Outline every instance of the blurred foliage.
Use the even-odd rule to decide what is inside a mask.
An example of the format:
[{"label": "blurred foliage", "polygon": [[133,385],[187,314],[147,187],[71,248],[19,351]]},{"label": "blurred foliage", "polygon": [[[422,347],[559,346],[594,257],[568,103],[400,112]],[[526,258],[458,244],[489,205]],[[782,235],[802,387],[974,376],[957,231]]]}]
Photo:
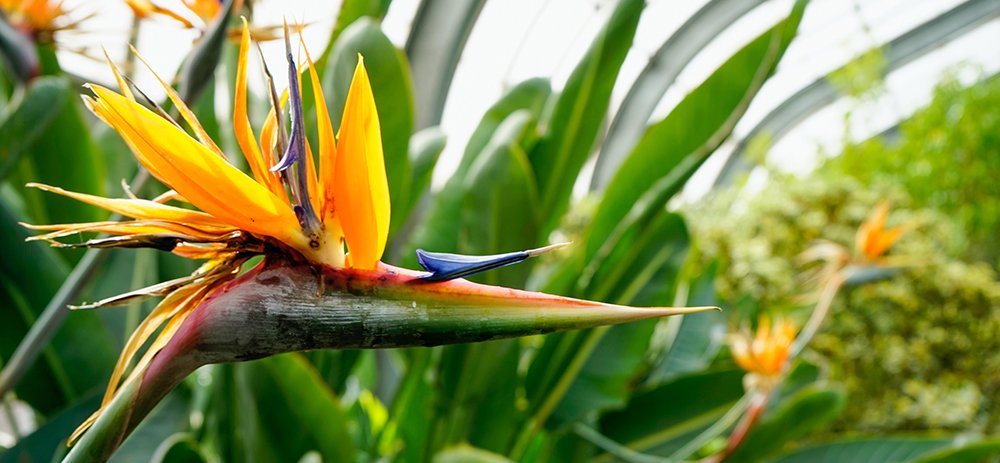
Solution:
[{"label": "blurred foliage", "polygon": [[909,193],[915,208],[928,207],[947,212],[955,221],[959,234],[966,237],[968,245],[962,256],[996,265],[1000,254],[1000,184],[996,180],[996,172],[1000,171],[1000,79],[992,78],[968,87],[963,86],[955,76],[951,76],[935,88],[932,103],[921,109],[898,127],[898,133],[888,140],[878,137],[845,147],[842,154],[828,163],[826,168],[854,177],[865,184],[900,185]]},{"label": "blurred foliage", "polygon": [[723,300],[749,299],[757,311],[790,313],[804,322],[811,289],[794,257],[820,238],[852,248],[858,226],[876,204],[886,198],[894,205],[887,227],[909,222],[917,225],[893,247],[889,255],[908,256],[916,264],[889,280],[843,290],[833,305],[831,315],[809,347],[821,356],[832,378],[846,383],[851,398],[845,411],[828,432],[944,431],[953,430],[991,434],[998,431],[1000,409],[992,398],[1000,392],[1000,382],[995,373],[1000,367],[1000,341],[995,334],[1000,327],[1000,283],[991,265],[961,260],[995,248],[994,227],[978,228],[996,217],[995,182],[987,181],[997,169],[997,102],[1000,92],[997,79],[962,88],[948,80],[936,90],[934,101],[901,126],[901,139],[892,145],[878,139],[852,146],[803,179],[768,169],[769,181],[763,192],[747,196],[740,187],[718,192],[705,202],[685,209],[697,243],[707,258],[721,262],[717,287]]}]

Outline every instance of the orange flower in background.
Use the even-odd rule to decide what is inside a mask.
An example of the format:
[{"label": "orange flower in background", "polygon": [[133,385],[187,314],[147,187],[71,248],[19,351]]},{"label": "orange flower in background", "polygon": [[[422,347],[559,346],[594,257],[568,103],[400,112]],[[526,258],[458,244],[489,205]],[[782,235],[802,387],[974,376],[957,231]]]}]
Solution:
[{"label": "orange flower in background", "polygon": [[[202,25],[196,25],[183,15],[175,11],[159,6],[151,0],[124,0],[138,19],[150,19],[159,16],[164,16],[179,22],[186,28],[197,28],[202,29],[218,15],[223,6],[224,1],[214,0],[183,0],[183,4],[187,9],[201,20]],[[260,26],[249,24],[249,30],[255,41],[260,42],[274,40],[282,38],[281,31],[283,25]],[[227,38],[239,44],[243,31],[235,27],[227,30]],[[232,9],[238,12],[243,4],[243,0],[237,0]]]},{"label": "orange flower in background", "polygon": [[885,255],[892,246],[906,233],[917,226],[911,221],[886,230],[885,225],[890,209],[888,200],[883,200],[875,207],[858,228],[855,239],[855,248],[853,253],[843,245],[822,239],[796,257],[800,265],[819,261],[825,263],[815,270],[806,272],[808,279],[819,282],[821,286],[834,281],[838,286],[850,278],[868,280],[883,278],[892,270],[915,264],[913,258],[892,258]]},{"label": "orange flower in background", "polygon": [[744,328],[741,332],[731,335],[730,342],[730,349],[737,364],[745,371],[769,377],[775,377],[781,373],[788,357],[790,348],[795,338],[796,330],[794,325],[780,317],[776,319],[773,325],[767,316],[762,316],[759,321],[756,335],[752,337],[748,328]]},{"label": "orange flower in background", "polygon": [[126,5],[130,7],[137,18],[142,19],[146,19],[151,18],[157,15],[162,15],[181,22],[187,28],[193,27],[192,23],[182,16],[168,9],[161,7],[150,0],[125,0]]},{"label": "orange flower in background", "polygon": [[61,18],[68,12],[62,6],[62,0],[0,0],[0,6],[6,15],[9,22],[24,33],[34,36],[53,33],[57,31],[73,28],[80,21],[61,23]]},{"label": "orange flower in background", "polygon": [[[146,19],[160,15],[165,16],[180,22],[187,28],[191,28],[195,27],[190,21],[180,14],[167,8],[162,7],[150,0],[124,0],[138,18],[142,19]],[[199,18],[203,23],[207,24],[214,18],[222,8],[223,2],[218,0],[183,0],[183,4],[188,10]],[[243,1],[237,0],[239,2],[234,6],[234,10],[238,10]]]},{"label": "orange flower in background", "polygon": [[863,257],[870,261],[876,260],[882,257],[899,238],[913,228],[912,224],[905,224],[886,230],[885,225],[890,209],[888,201],[881,201],[861,225],[858,230],[855,241],[855,249],[858,255]]}]

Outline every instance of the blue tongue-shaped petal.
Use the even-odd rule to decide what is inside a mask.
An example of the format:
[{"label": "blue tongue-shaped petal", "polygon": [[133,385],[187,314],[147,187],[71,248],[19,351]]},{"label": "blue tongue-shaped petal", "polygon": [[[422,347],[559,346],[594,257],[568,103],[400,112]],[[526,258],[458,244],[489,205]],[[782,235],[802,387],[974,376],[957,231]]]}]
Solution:
[{"label": "blue tongue-shaped petal", "polygon": [[450,280],[517,263],[529,258],[566,246],[571,243],[561,243],[541,248],[525,251],[483,256],[472,256],[448,253],[428,252],[421,249],[416,250],[418,262],[425,270],[432,273],[421,278],[423,281],[438,282]]}]

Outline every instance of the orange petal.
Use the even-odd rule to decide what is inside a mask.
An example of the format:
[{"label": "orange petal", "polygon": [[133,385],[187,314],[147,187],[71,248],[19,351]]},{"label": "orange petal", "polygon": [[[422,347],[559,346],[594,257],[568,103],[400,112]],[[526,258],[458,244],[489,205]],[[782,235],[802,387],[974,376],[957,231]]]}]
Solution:
[{"label": "orange petal", "polygon": [[[271,108],[262,127],[260,139],[261,143],[262,153],[265,165],[269,168],[277,163],[272,151],[275,143],[275,135],[276,123],[275,108]],[[287,89],[281,93],[279,104],[282,109],[287,101]]]},{"label": "orange petal", "polygon": [[237,230],[233,227],[211,231],[206,231],[176,223],[159,220],[138,220],[123,222],[100,222],[76,224],[64,224],[39,226],[26,224],[21,224],[28,228],[38,230],[55,230],[51,233],[29,237],[28,241],[39,240],[51,240],[75,234],[88,232],[95,233],[107,233],[115,235],[172,234],[189,237],[191,241],[223,241],[227,235]]},{"label": "orange petal", "polygon": [[[311,190],[315,192],[323,191],[324,204],[330,205],[329,210],[330,214],[334,213],[333,206],[332,189],[324,190],[328,187],[334,185],[334,178],[336,151],[335,137],[333,128],[317,72],[314,64],[302,39],[301,33],[302,27],[297,25],[299,31],[300,41],[305,52],[308,65],[308,70],[312,86],[317,118],[317,127],[319,147],[319,169],[318,190]],[[327,210],[316,208],[324,216],[320,219],[326,224]]]},{"label": "orange petal", "polygon": [[172,87],[162,80],[152,69],[131,45],[129,46],[135,55],[147,68],[161,84],[167,93],[169,98],[177,108],[181,114],[183,118],[193,130],[201,143],[218,156],[225,160],[226,158],[224,154],[207,133],[193,113]]},{"label": "orange petal", "polygon": [[373,269],[381,257],[387,240],[390,214],[389,192],[385,170],[379,121],[370,84],[362,59],[359,54],[359,60],[347,98],[342,119],[334,173],[334,206],[340,218],[354,267],[365,269]]},{"label": "orange petal", "polygon": [[219,228],[229,228],[230,225],[206,213],[180,208],[142,199],[115,199],[67,191],[57,187],[34,183],[30,183],[25,186],[33,187],[65,196],[138,220],[160,220]]},{"label": "orange petal", "polygon": [[96,85],[91,87],[99,98],[98,102],[103,108],[105,117],[131,146],[139,162],[153,170],[171,187],[197,207],[224,222],[256,234],[271,236],[290,244],[297,243],[296,236],[301,235],[297,220],[285,201],[278,197],[161,117],[111,91]]},{"label": "orange petal", "polygon": [[276,173],[269,171],[270,166],[264,158],[256,141],[247,114],[246,77],[246,71],[249,49],[249,34],[246,21],[244,17],[243,22],[243,32],[238,63],[234,108],[234,129],[237,140],[250,166],[256,180],[277,196],[287,199],[287,195]]}]

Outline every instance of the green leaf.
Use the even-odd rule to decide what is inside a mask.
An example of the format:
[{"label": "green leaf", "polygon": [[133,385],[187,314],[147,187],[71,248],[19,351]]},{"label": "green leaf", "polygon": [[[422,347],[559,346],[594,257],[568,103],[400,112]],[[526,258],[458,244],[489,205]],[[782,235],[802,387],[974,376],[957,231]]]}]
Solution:
[{"label": "green leaf", "polygon": [[811,386],[804,388],[771,416],[763,418],[747,435],[743,444],[730,455],[727,461],[737,463],[760,461],[779,450],[787,443],[804,436],[830,422],[841,413],[846,403],[846,394],[841,388],[833,387]]},{"label": "green leaf", "polygon": [[440,124],[446,99],[449,92],[454,74],[465,45],[480,12],[485,4],[485,0],[422,0],[412,23],[406,46],[406,54],[414,65],[414,79],[417,105],[417,127],[421,129]]},{"label": "green leaf", "polygon": [[937,438],[888,437],[865,439],[851,439],[810,446],[768,461],[770,463],[898,463],[909,462],[953,444],[954,440]]},{"label": "green leaf", "polygon": [[327,62],[334,48],[336,41],[347,27],[352,24],[357,20],[365,16],[373,18],[377,21],[381,21],[387,12],[392,0],[345,0],[341,5],[340,10],[326,47],[320,57],[315,63],[319,72],[325,72]]},{"label": "green leaf", "polygon": [[[117,355],[117,347],[98,313],[91,311],[80,311],[70,314],[72,322],[58,332],[51,343],[41,352],[41,357],[27,372],[15,389],[19,397],[44,414],[54,413],[76,400],[82,392],[105,385]],[[14,215],[5,202],[0,201],[0,255],[4,256],[0,261],[0,299],[5,310],[0,310],[0,358],[8,359],[69,272],[66,264],[49,245],[39,242],[24,242],[30,234],[17,223],[21,218]]]},{"label": "green leaf", "polygon": [[[57,186],[67,190],[104,196],[104,160],[94,145],[81,112],[83,108],[76,94],[69,90],[71,84],[68,78],[60,77],[48,82],[63,87],[62,95],[66,99],[60,112],[51,123],[21,157],[15,189],[20,192],[27,202],[29,219],[36,223],[77,223],[103,220],[109,214],[105,211],[70,198],[21,186],[25,183],[31,181]],[[78,258],[83,252],[75,254]]]},{"label": "green leaf", "polygon": [[548,220],[541,229],[543,237],[556,226],[567,206],[572,187],[593,146],[602,121],[605,117],[611,93],[622,63],[631,45],[644,4],[644,0],[620,0],[608,22],[592,43],[588,51],[572,72],[563,91],[559,96],[546,133],[536,148],[529,156],[537,177],[541,192],[542,202],[541,215]]},{"label": "green leaf", "polygon": [[652,389],[640,392],[631,397],[625,409],[604,415],[600,421],[601,432],[609,438],[637,451],[660,455],[668,455],[685,443],[683,437],[699,431],[708,426],[722,415],[744,395],[742,380],[744,373],[740,370],[726,370],[682,377]]},{"label": "green leaf", "polygon": [[185,433],[178,433],[165,440],[155,451],[149,463],[204,463],[211,460],[204,455],[201,445],[195,439],[191,434]]},{"label": "green leaf", "polygon": [[431,182],[433,170],[446,145],[447,137],[439,127],[433,126],[419,131],[411,136],[409,147],[409,157],[412,168],[412,176],[409,207],[403,216],[407,217]]},{"label": "green leaf", "polygon": [[[464,254],[475,255],[486,255],[517,251],[529,248],[535,243],[537,231],[538,188],[526,154],[521,147],[526,137],[533,133],[535,120],[529,110],[519,110],[508,117],[497,129],[494,136],[470,168],[464,186],[464,197],[462,206],[459,251]],[[522,288],[531,267],[529,262],[490,271],[471,278],[476,281],[488,284]]]},{"label": "green leaf", "polygon": [[428,210],[416,228],[409,243],[400,257],[400,265],[409,268],[417,268],[418,264],[414,252],[417,248],[438,252],[460,252],[458,247],[460,224],[455,218],[460,216],[464,192],[464,183],[469,169],[488,143],[503,120],[516,111],[523,109],[529,110],[536,120],[540,115],[545,102],[551,92],[550,86],[547,80],[538,78],[527,80],[518,84],[487,110],[478,126],[471,136],[457,170],[441,191],[436,194]]},{"label": "green leaf", "polygon": [[20,98],[10,103],[12,107],[7,108],[7,112],[0,123],[0,179],[4,178],[5,174],[17,161],[22,153],[34,143],[40,135],[46,131],[54,120],[62,111],[70,96],[64,79],[52,77],[42,77],[31,82]]},{"label": "green leaf", "polygon": [[[690,316],[684,315],[669,347],[662,359],[654,366],[644,382],[647,387],[655,386],[672,380],[680,376],[700,372],[707,368],[721,348],[726,330],[727,317],[722,311],[711,311]],[[714,283],[718,265],[714,261],[705,271],[691,282],[686,306],[717,306],[719,302],[716,296]]]},{"label": "green leaf", "polygon": [[498,451],[504,450],[515,428],[513,418],[519,349],[517,340],[502,340],[480,343],[449,346],[443,349],[438,374],[440,382],[437,388],[437,413],[431,429],[431,452],[468,440],[471,433],[476,432],[475,439]]},{"label": "green leaf", "polygon": [[434,390],[427,374],[430,370],[432,353],[431,349],[418,348],[409,350],[413,354],[390,409],[390,419],[382,438],[383,443],[389,437],[398,438],[403,447],[395,459],[402,463],[422,463],[425,459],[425,448],[427,444],[429,432],[427,424],[431,422]]},{"label": "green leaf", "polygon": [[322,350],[320,351],[313,351],[304,353],[327,383],[338,394],[343,394],[346,384],[348,378],[361,355],[362,351],[358,350]]},{"label": "green leaf", "polygon": [[[308,436],[324,456],[324,461],[332,462],[343,461],[354,461],[355,455],[354,444],[347,431],[347,416],[340,406],[337,397],[304,356],[300,354],[287,354],[271,357],[260,361],[277,388],[266,393],[258,392],[257,399],[266,401],[260,405],[271,405],[260,409],[279,414],[282,424],[294,426],[290,429],[278,430],[278,426],[269,426],[278,423],[274,421],[267,423],[271,431],[278,431],[278,435],[286,435],[292,433]],[[285,400],[277,402],[287,408],[287,413],[276,410],[274,404],[267,403],[281,398]],[[275,441],[284,446],[285,439]]]},{"label": "green leaf", "polygon": [[[586,288],[588,297],[629,305],[650,306],[667,306],[672,303],[676,278],[688,254],[689,238],[682,218],[675,214],[665,213],[636,240],[622,245],[597,273],[594,280],[596,288]],[[613,326],[605,334],[553,414],[549,426],[578,419],[586,413],[622,406],[631,394],[635,383],[634,379],[646,356],[657,319]]]},{"label": "green leaf", "polygon": [[0,56],[5,69],[9,70],[12,77],[21,82],[25,82],[39,72],[39,58],[32,40],[9,23],[6,15],[1,15],[0,20]]},{"label": "green leaf", "polygon": [[989,441],[976,443],[956,449],[948,449],[933,453],[932,455],[926,455],[914,461],[916,463],[973,463],[986,461],[1000,453],[1000,440],[995,439]]},{"label": "green leaf", "polygon": [[[259,405],[255,397],[255,391],[259,385],[255,375],[260,371],[257,363],[217,365],[212,368],[211,392],[205,427],[208,440],[212,442],[221,461],[267,462],[281,460],[276,447],[265,432],[262,420],[266,417],[258,411]],[[296,459],[298,455],[291,455],[285,459]],[[264,407],[272,406],[265,402]]]},{"label": "green leaf", "polygon": [[214,18],[208,25],[204,34],[184,61],[178,74],[179,80],[178,91],[183,101],[189,104],[197,101],[200,95],[214,79],[216,67],[220,60],[226,41],[228,27],[236,0],[226,0]]},{"label": "green leaf", "polygon": [[628,228],[629,232],[619,240],[608,243],[613,245],[603,259],[592,262],[581,279],[582,293],[588,298],[628,305],[647,306],[668,306],[672,304],[676,280],[688,254],[690,241],[682,216],[657,209],[658,213],[648,222],[638,221]]},{"label": "green leaf", "polygon": [[323,84],[325,96],[328,100],[334,129],[338,130],[348,92],[358,61],[359,53],[364,57],[369,74],[373,94],[378,111],[390,197],[392,214],[389,236],[391,237],[404,220],[410,201],[412,170],[408,155],[408,143],[413,130],[413,92],[409,64],[404,54],[394,46],[371,18],[361,18],[345,29],[338,39],[332,53]]},{"label": "green leaf", "polygon": [[433,463],[513,463],[512,461],[503,456],[481,449],[466,444],[450,448],[436,454],[433,459]]},{"label": "green leaf", "polygon": [[[652,202],[665,204],[715,148],[696,152],[722,128],[732,131],[731,115],[745,111],[746,97],[756,94],[755,78],[762,64],[767,65],[768,74],[772,71],[794,36],[806,2],[799,0],[788,19],[763,34],[734,55],[697,88],[681,101],[666,118],[649,128],[633,152],[618,171],[608,188],[593,220],[586,247],[586,261],[592,259],[636,202],[661,179],[670,179],[661,198]],[[780,41],[776,50],[772,49],[772,39],[775,33],[780,34]],[[698,155],[691,159],[692,152]]]}]

